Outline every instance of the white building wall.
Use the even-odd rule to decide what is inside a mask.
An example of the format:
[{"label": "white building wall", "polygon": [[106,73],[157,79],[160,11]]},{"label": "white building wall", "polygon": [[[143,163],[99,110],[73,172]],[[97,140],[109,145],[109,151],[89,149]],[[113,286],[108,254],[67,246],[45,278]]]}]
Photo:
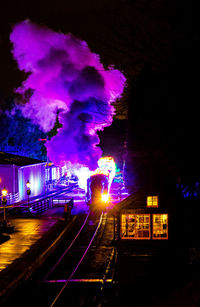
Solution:
[{"label": "white building wall", "polygon": [[36,196],[40,194],[45,192],[45,163],[39,163],[41,164],[37,164],[20,167],[18,172],[19,188],[19,200],[26,199],[27,197],[27,189],[26,184],[28,179],[31,185],[30,187],[31,191],[31,196]]}]

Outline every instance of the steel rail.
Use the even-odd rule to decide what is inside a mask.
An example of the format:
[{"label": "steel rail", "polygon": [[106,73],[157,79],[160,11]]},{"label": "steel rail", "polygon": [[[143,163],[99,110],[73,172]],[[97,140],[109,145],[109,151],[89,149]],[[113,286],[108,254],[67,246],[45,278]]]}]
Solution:
[{"label": "steel rail", "polygon": [[47,274],[43,280],[45,282],[50,275],[55,269],[60,262],[61,262],[63,258],[67,253],[73,245],[78,237],[79,237],[80,234],[85,225],[90,213],[88,213],[81,227],[75,237],[65,251],[56,263],[52,268]]},{"label": "steel rail", "polygon": [[68,284],[72,278],[82,262],[88,251],[94,239],[101,224],[102,223],[103,211],[102,214],[101,214],[99,222],[96,229],[95,230],[95,231],[88,245],[79,261],[75,268],[69,277],[66,281],[61,289],[54,300],[50,306],[50,307],[54,306],[56,302]]}]

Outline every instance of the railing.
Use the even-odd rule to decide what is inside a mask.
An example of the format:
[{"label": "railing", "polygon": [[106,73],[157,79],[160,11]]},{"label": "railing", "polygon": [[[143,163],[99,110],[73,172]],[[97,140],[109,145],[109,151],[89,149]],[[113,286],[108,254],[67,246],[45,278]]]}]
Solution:
[{"label": "railing", "polygon": [[[10,193],[7,196],[6,210],[11,213],[12,211],[12,214],[18,214],[24,212],[32,213],[35,214],[39,214],[44,211],[53,207],[54,206],[56,201],[54,201],[57,197],[68,192],[69,192],[76,187],[77,187],[77,184],[72,185],[74,186],[66,187],[66,188],[59,191],[50,192],[48,196],[44,196],[34,197],[35,198],[29,201],[30,202],[24,201],[18,202],[19,198],[19,194],[18,193],[14,194]],[[2,211],[3,207],[1,203],[1,197],[0,199],[0,211]],[[65,203],[66,203],[70,200],[66,200]]]},{"label": "railing", "polygon": [[44,211],[53,207],[53,202],[52,198],[47,198],[32,204],[30,204],[29,209],[28,207],[30,213],[36,213],[38,214]]},{"label": "railing", "polygon": [[[48,209],[53,208],[53,207],[55,204],[54,200],[56,197],[68,192],[72,190],[70,189],[77,187],[77,184],[72,185],[74,186],[69,187],[69,186],[61,191],[57,191],[53,192],[48,196],[38,199],[30,201],[27,205],[27,202],[24,207],[24,209],[30,213],[33,213],[38,214]],[[67,203],[70,200],[66,200]]]},{"label": "railing", "polygon": [[11,204],[19,201],[19,193],[8,193],[7,196],[7,205],[10,205]]},{"label": "railing", "polygon": [[69,199],[60,199],[56,198],[54,199],[53,200],[53,205],[55,204],[59,204],[57,205],[62,204],[64,203],[65,204],[69,202]]}]

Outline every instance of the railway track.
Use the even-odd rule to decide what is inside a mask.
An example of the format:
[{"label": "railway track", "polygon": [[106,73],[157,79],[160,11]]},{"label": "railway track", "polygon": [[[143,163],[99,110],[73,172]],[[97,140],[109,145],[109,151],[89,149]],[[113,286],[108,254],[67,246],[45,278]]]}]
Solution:
[{"label": "railway track", "polygon": [[[111,283],[113,278],[112,272],[112,263],[115,256],[114,248],[110,246],[102,250],[105,257],[103,265],[99,271],[94,272],[95,262],[96,252],[100,243],[104,238],[107,225],[107,214],[102,213],[95,217],[90,214],[86,216],[82,217],[82,226],[75,225],[71,232],[66,239],[66,243],[63,241],[62,245],[51,258],[47,260],[43,267],[31,278],[33,279],[27,282],[17,294],[15,301],[20,300],[19,305],[22,306],[63,306],[69,303],[69,306],[101,306],[101,298],[106,284]],[[27,295],[22,294],[23,291]],[[89,255],[93,253],[93,256]]]},{"label": "railway track", "polygon": [[[46,282],[48,282],[47,278],[51,276],[59,276],[59,279],[55,279],[55,283],[59,280],[61,275],[66,276],[64,282],[64,284],[59,292],[53,301],[50,306],[54,306],[55,304],[61,296],[65,288],[66,288],[70,281],[73,277],[83,261],[93,241],[102,222],[103,213],[102,213],[98,222],[97,227],[95,224],[95,228],[91,232],[91,239],[90,237],[86,240],[81,237],[83,229],[90,224],[87,223],[89,216],[89,214],[87,215],[85,220],[79,231],[76,236],[72,241],[68,248],[65,251],[56,264],[46,276],[44,280]],[[66,264],[70,264],[70,268],[66,269]],[[61,266],[61,270],[60,272],[59,266]],[[73,260],[73,267],[72,264],[72,258]],[[64,266],[64,272],[63,269],[63,264]],[[85,244],[83,245],[79,246],[81,245],[79,244]],[[91,221],[90,218],[89,221]],[[49,281],[52,282],[52,280]]]}]

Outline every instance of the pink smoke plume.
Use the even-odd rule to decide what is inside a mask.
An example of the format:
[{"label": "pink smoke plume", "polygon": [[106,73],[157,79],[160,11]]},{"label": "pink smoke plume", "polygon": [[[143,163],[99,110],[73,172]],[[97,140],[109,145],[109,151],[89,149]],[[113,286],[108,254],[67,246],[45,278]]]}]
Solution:
[{"label": "pink smoke plume", "polygon": [[86,42],[82,41],[70,34],[57,33],[47,28],[31,23],[28,19],[15,25],[11,34],[10,39],[13,45],[12,53],[18,64],[19,69],[27,72],[27,78],[16,91],[26,97],[28,92],[32,94],[27,103],[22,107],[23,115],[29,118],[41,127],[44,132],[47,132],[54,127],[57,112],[59,111],[59,120],[63,126],[58,132],[58,134],[46,143],[49,159],[57,165],[68,162],[73,163],[78,163],[93,169],[102,153],[101,149],[97,146],[99,142],[97,131],[102,130],[107,126],[111,125],[113,116],[115,110],[111,103],[121,96],[123,92],[126,80],[124,75],[120,71],[110,67],[106,70],[101,63],[98,55],[91,52]]}]

